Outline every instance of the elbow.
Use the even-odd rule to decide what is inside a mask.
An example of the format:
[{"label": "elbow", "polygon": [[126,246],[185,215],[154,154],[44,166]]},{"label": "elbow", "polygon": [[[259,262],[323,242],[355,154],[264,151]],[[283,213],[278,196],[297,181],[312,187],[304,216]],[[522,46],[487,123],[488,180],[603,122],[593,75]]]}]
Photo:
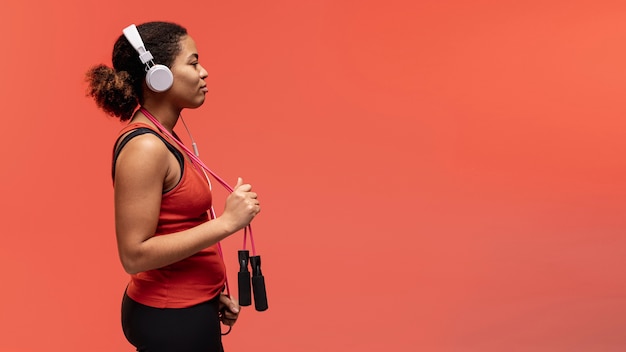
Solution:
[{"label": "elbow", "polygon": [[141,268],[138,258],[134,257],[130,255],[126,255],[122,253],[120,253],[120,260],[122,265],[125,272],[131,275],[133,275],[145,270]]},{"label": "elbow", "polygon": [[127,265],[128,264],[123,264],[123,269],[124,267],[125,272],[131,275],[134,275],[142,271],[135,268],[135,267]]}]

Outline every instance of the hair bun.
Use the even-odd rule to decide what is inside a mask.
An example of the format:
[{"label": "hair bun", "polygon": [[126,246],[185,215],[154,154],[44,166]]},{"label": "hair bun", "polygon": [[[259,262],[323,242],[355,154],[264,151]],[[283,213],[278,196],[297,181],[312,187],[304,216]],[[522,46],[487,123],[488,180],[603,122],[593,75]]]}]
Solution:
[{"label": "hair bun", "polygon": [[107,114],[118,117],[123,121],[130,119],[135,109],[138,104],[138,100],[133,91],[129,73],[125,71],[117,71],[110,67],[103,65],[98,65],[91,68],[86,74],[86,80],[89,86],[87,91],[87,95],[93,97],[97,105],[107,113]]}]

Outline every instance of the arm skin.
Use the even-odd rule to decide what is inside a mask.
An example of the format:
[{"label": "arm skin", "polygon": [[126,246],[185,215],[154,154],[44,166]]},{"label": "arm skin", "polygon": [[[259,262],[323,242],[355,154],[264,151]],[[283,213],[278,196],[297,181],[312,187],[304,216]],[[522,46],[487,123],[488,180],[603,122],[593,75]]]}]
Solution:
[{"label": "arm skin", "polygon": [[220,217],[183,231],[161,236],[154,236],[158,221],[161,199],[164,186],[174,185],[180,176],[177,162],[161,141],[155,136],[148,134],[132,138],[119,154],[116,166],[114,191],[116,234],[120,259],[126,272],[132,274],[162,267],[184,259],[246,227],[260,210],[257,194],[251,191],[252,187],[239,178],[232,194],[227,198],[224,212]]}]

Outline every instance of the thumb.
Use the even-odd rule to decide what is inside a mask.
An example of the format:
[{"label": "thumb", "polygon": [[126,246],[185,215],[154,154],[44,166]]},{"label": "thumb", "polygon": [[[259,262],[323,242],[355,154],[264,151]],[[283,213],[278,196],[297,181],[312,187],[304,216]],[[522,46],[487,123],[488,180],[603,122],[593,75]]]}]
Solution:
[{"label": "thumb", "polygon": [[234,313],[238,313],[239,311],[238,302],[236,299],[232,298],[227,295],[222,293],[219,299],[221,304],[224,306],[228,307],[229,310]]},{"label": "thumb", "polygon": [[237,189],[239,187],[243,184],[243,179],[240,177],[238,177],[237,182],[234,188],[232,189]]},{"label": "thumb", "polygon": [[229,300],[228,306],[230,311],[236,314],[239,313],[239,307],[238,302],[236,298],[231,297]]},{"label": "thumb", "polygon": [[235,314],[239,313],[239,308],[237,304],[230,304],[229,308],[231,312],[235,313]]}]

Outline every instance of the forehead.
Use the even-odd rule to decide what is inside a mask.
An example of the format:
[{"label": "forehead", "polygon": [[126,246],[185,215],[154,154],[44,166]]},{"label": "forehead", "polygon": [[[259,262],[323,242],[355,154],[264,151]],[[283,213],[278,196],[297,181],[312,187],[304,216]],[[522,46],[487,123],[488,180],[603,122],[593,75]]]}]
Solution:
[{"label": "forehead", "polygon": [[181,50],[176,59],[177,61],[180,60],[185,60],[189,58],[190,56],[197,55],[198,53],[197,48],[195,42],[192,37],[188,35],[181,38]]}]

